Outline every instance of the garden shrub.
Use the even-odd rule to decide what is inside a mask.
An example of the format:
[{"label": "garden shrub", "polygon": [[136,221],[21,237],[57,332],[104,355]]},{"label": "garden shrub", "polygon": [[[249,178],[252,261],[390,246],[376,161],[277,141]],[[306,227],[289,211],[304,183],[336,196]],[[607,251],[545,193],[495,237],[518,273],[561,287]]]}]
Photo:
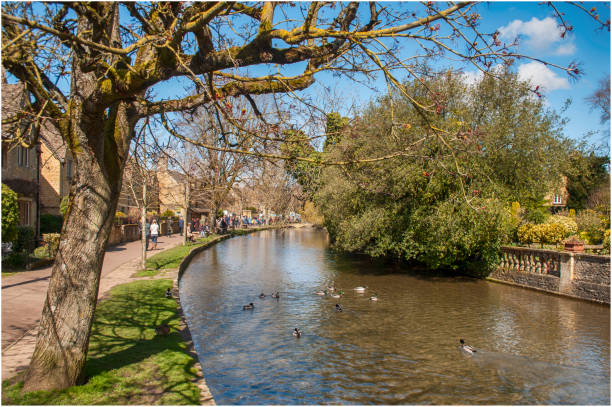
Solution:
[{"label": "garden shrub", "polygon": [[579,211],[576,217],[576,221],[581,238],[585,240],[588,244],[598,244],[602,243],[604,237],[604,233],[606,229],[606,219],[595,211],[590,209]]},{"label": "garden shrub", "polygon": [[170,218],[175,216],[175,215],[174,211],[167,209],[169,210],[164,211],[161,215],[162,218]]},{"label": "garden shrub", "polygon": [[60,203],[60,211],[61,215],[65,217],[68,209],[69,203],[69,196],[67,195],[63,197]]},{"label": "garden shrub", "polygon": [[61,235],[57,233],[50,233],[46,234],[42,235],[43,240],[47,246],[48,250],[48,253],[49,257],[55,257],[57,253],[59,247],[60,237]]},{"label": "garden shrub", "polygon": [[13,245],[13,251],[19,253],[26,252],[30,252],[34,250],[35,244],[35,231],[32,227],[26,226],[18,226],[17,229],[17,237]]},{"label": "garden shrub", "polygon": [[603,247],[602,254],[606,254],[609,255],[610,253],[610,229],[607,229],[604,233],[603,243]]},{"label": "garden shrub", "polygon": [[553,215],[546,220],[546,224],[559,224],[563,226],[566,230],[564,238],[577,233],[578,229],[578,226],[575,220],[569,217],[560,215]]},{"label": "garden shrub", "polygon": [[18,197],[17,193],[4,184],[2,184],[1,196],[2,214],[1,229],[3,242],[10,242],[15,240],[17,236],[17,227],[19,223],[19,214]]},{"label": "garden shrub", "polygon": [[567,228],[563,224],[557,223],[533,224],[529,223],[521,226],[518,230],[518,234],[519,242],[525,244],[538,243],[542,245],[545,244],[558,244],[567,236],[569,236]]},{"label": "garden shrub", "polygon": [[59,215],[45,214],[40,215],[40,234],[51,233],[61,233],[61,229],[63,222],[63,217]]}]

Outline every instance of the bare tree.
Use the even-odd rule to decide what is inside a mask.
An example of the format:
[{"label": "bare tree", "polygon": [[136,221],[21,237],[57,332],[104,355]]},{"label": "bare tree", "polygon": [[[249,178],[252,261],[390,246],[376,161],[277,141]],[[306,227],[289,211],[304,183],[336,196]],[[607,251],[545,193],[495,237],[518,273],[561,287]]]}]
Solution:
[{"label": "bare tree", "polygon": [[592,109],[597,109],[601,110],[601,114],[600,119],[602,124],[610,120],[610,77],[609,75],[605,78],[604,78],[599,81],[599,86],[595,92],[590,96],[585,99],[590,104]]},{"label": "bare tree", "polygon": [[[218,111],[245,138],[276,142],[281,128],[258,114],[259,110],[251,95],[266,94],[286,94],[296,102],[316,111],[316,105],[298,93],[312,85],[318,72],[331,71],[355,81],[370,77],[376,72],[383,72],[390,85],[406,91],[394,75],[399,70],[414,76],[425,74],[418,69],[423,59],[447,56],[467,61],[485,72],[498,63],[508,63],[522,56],[498,39],[499,34],[481,31],[475,3],[415,3],[406,7],[392,7],[388,4],[319,2],[296,3],[180,2],[79,2],[53,3],[3,2],[2,7],[2,63],[6,70],[25,84],[32,97],[23,117],[44,118],[54,124],[68,145],[76,163],[68,209],[44,307],[36,347],[25,378],[24,391],[67,388],[82,379],[99,284],[101,266],[119,196],[123,171],[138,121],[154,114],[167,124],[173,113],[206,105]],[[154,99],[151,87],[174,78],[185,78],[193,84],[188,92],[166,100]],[[262,122],[256,133],[242,128],[239,114],[225,101],[242,95],[252,106],[251,112]],[[274,158],[287,157],[229,143],[222,147],[200,142],[201,148]],[[401,43],[416,43],[424,52],[400,60]],[[437,106],[425,106],[407,95],[424,117],[436,113]],[[246,68],[257,65],[267,67],[269,72],[256,77]],[[576,65],[554,66],[573,75],[580,73]],[[432,127],[431,137],[445,138],[447,130]],[[301,73],[280,68],[301,62]],[[359,160],[364,163],[390,158],[386,156]],[[310,157],[293,157],[302,161],[319,163]],[[351,162],[329,162],[324,163],[339,165]]]}]

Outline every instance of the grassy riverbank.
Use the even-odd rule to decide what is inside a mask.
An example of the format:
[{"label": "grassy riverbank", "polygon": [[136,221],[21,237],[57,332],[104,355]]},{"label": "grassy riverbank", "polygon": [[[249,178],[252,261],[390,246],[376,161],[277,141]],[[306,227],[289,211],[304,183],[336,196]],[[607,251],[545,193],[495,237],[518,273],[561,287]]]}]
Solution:
[{"label": "grassy riverbank", "polygon": [[[2,405],[21,404],[32,405],[47,404],[56,405],[60,404],[81,405],[101,404],[106,405],[199,404],[200,391],[193,381],[196,377],[195,361],[187,352],[183,339],[177,330],[180,319],[176,300],[164,298],[164,291],[173,285],[172,280],[152,280],[129,283],[113,288],[109,297],[98,304],[93,326],[85,372],[88,379],[86,384],[61,391],[43,391],[20,395],[22,385],[18,377],[4,381],[2,385]],[[171,328],[170,334],[165,336],[156,335],[154,327],[167,323]]]}]

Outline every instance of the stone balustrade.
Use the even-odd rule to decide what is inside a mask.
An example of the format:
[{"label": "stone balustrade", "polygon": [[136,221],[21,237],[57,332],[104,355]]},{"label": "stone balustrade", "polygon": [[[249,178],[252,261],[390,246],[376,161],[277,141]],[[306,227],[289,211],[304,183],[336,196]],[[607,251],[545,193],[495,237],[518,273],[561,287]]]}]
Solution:
[{"label": "stone balustrade", "polygon": [[503,247],[501,251],[501,264],[488,278],[492,280],[574,297],[610,304],[610,256],[589,255],[540,249],[513,247]]}]

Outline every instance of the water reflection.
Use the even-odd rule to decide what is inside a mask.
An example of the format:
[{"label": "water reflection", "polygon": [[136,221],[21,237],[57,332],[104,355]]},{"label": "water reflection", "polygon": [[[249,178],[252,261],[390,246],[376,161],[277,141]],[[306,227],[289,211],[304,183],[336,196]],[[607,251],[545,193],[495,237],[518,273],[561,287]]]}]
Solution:
[{"label": "water reflection", "polygon": [[[207,381],[218,404],[610,404],[609,307],[577,301],[479,280],[416,276],[397,273],[397,266],[380,264],[363,259],[340,256],[327,249],[326,233],[310,229],[269,231],[224,241],[196,257],[181,280],[181,297]],[[333,283],[346,292],[341,300],[318,296],[313,293]],[[467,356],[458,350],[460,336],[479,349],[475,355]],[[257,298],[262,291],[268,295],[279,290],[281,299]],[[304,331],[301,339],[291,336],[295,326]],[[255,303],[254,311],[241,311],[242,304]],[[353,292],[355,286],[367,286],[366,293]],[[381,300],[374,302],[367,300],[374,291]],[[338,301],[345,311],[336,313],[334,306]]]}]

